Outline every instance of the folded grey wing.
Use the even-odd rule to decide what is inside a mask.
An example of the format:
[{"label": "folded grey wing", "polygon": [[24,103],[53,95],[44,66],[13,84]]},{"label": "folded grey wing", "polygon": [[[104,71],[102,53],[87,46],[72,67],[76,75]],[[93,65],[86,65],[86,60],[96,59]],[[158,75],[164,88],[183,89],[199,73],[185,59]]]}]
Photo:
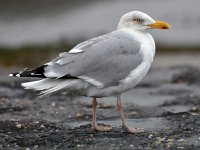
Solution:
[{"label": "folded grey wing", "polygon": [[142,55],[140,51],[140,43],[136,40],[129,34],[121,31],[116,31],[109,34],[104,35],[90,40],[76,46],[82,52],[74,53],[65,53],[51,62],[47,64],[47,66],[45,69],[45,76],[49,77],[60,78],[65,78],[74,77],[82,79],[100,88],[118,85],[120,81],[126,78],[130,73],[133,70],[141,63],[143,59]]}]

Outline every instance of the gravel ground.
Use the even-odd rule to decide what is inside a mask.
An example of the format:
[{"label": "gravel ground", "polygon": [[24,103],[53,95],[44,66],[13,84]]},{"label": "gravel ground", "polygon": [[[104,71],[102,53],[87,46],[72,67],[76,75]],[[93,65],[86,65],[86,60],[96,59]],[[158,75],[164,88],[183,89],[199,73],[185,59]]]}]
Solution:
[{"label": "gravel ground", "polygon": [[38,93],[22,89],[20,83],[28,79],[22,79],[10,78],[3,76],[0,82],[0,149],[87,149],[85,150],[94,149],[142,149],[185,149],[194,150],[200,149],[200,70],[193,66],[179,66],[175,67],[153,68],[143,82],[133,90],[123,94],[123,100],[128,124],[140,128],[144,128],[144,132],[136,134],[132,134],[128,133],[121,128],[119,116],[116,111],[115,98],[105,98],[97,100],[99,103],[97,113],[99,123],[104,124],[111,124],[115,128],[110,132],[100,132],[92,131],[90,123],[91,119],[91,99],[83,97],[73,97],[69,98],[58,93],[41,99],[37,97]]}]

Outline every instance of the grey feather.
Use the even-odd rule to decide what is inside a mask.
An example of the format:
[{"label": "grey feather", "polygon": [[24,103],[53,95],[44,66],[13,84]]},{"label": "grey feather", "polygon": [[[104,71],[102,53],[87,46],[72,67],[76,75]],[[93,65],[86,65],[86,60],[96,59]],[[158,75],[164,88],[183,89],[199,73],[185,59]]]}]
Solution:
[{"label": "grey feather", "polygon": [[[45,76],[50,77],[60,78],[68,75],[86,80],[84,77],[90,78],[102,84],[99,88],[114,86],[118,85],[120,80],[122,80],[128,76],[132,70],[134,70],[141,63],[143,59],[142,55],[140,51],[140,42],[136,41],[133,36],[120,30],[109,33],[82,43],[76,46],[75,48],[82,49],[84,52],[75,54],[64,53],[57,58],[50,62],[45,69]],[[98,87],[99,86],[92,82],[90,83]]]}]

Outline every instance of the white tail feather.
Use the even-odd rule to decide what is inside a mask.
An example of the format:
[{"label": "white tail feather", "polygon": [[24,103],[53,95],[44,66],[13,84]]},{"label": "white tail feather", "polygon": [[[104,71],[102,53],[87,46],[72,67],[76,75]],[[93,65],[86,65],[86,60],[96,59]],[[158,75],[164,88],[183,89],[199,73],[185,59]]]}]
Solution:
[{"label": "white tail feather", "polygon": [[45,79],[41,80],[35,81],[23,83],[21,85],[26,89],[42,90],[45,90],[50,88],[58,84],[56,83],[58,82],[53,81],[55,80],[50,81],[50,79]]},{"label": "white tail feather", "polygon": [[40,96],[44,96],[49,94],[60,90],[66,88],[71,85],[73,81],[69,80],[68,82],[68,80],[66,81],[59,82],[56,84],[53,85],[55,86],[52,86],[49,88],[40,92]]},{"label": "white tail feather", "polygon": [[65,89],[69,88],[70,89],[78,90],[87,86],[88,84],[84,82],[81,80],[73,80],[57,79],[43,79],[41,80],[35,81],[23,83],[21,85],[26,89],[31,89],[39,91],[41,91],[40,94],[41,97],[57,91],[61,90],[65,88]]}]

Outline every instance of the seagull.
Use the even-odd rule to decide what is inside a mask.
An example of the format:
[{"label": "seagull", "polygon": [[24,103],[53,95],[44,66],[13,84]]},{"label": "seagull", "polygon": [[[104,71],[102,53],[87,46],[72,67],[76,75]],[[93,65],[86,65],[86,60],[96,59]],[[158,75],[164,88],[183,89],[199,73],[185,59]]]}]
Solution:
[{"label": "seagull", "polygon": [[139,11],[133,11],[123,15],[118,24],[118,28],[114,31],[88,40],[79,44],[67,52],[60,53],[58,57],[49,62],[34,69],[28,70],[10,74],[9,76],[16,77],[38,77],[42,79],[30,82],[22,83],[22,86],[26,89],[31,89],[39,91],[41,96],[48,95],[57,91],[64,91],[68,96],[72,95],[76,95],[90,97],[92,98],[92,104],[93,108],[92,117],[92,129],[98,131],[108,131],[112,130],[112,127],[108,125],[106,126],[98,125],[96,119],[97,98],[108,97],[116,97],[117,101],[117,108],[122,122],[122,126],[127,132],[134,133],[142,132],[142,130],[138,128],[129,127],[125,120],[125,116],[121,99],[121,94],[135,87],[143,78],[147,73],[153,61],[155,50],[155,43],[153,37],[147,32],[151,29],[169,29],[170,25],[166,22],[156,21],[146,14]]}]

